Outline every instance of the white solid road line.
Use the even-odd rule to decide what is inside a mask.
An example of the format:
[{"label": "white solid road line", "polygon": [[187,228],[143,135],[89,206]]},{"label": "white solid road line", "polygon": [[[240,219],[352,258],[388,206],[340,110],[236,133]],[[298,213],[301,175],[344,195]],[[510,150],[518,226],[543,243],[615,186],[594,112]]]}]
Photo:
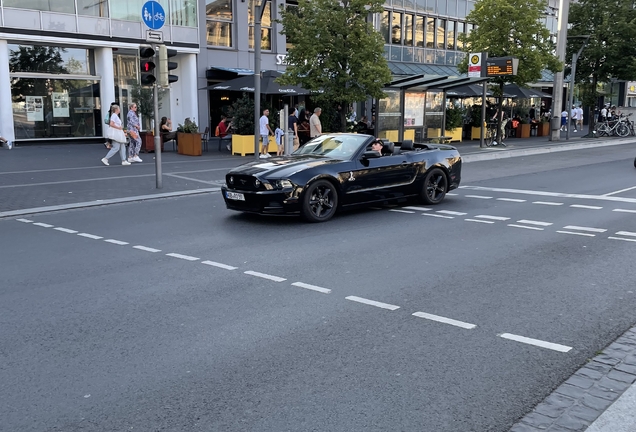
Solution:
[{"label": "white solid road line", "polygon": [[112,239],[105,239],[104,241],[112,244],[121,245],[127,245],[130,243]]},{"label": "white solid road line", "polygon": [[554,202],[536,201],[531,203],[535,204],[544,205],[556,206],[560,206],[564,204],[565,203],[555,202]]},{"label": "white solid road line", "polygon": [[527,224],[531,225],[544,226],[549,226],[554,224],[546,222],[541,221],[527,220],[518,220],[517,223]]},{"label": "white solid road line", "polygon": [[408,206],[406,206],[402,208],[407,210],[422,211],[428,211],[432,210],[430,208],[422,207]]},{"label": "white solid road line", "polygon": [[564,229],[575,230],[590,232],[602,233],[607,231],[607,229],[595,228],[589,227],[575,226],[569,225],[564,227]]},{"label": "white solid road line", "polygon": [[91,234],[85,233],[79,233],[76,235],[81,236],[87,238],[98,240],[103,238],[103,237]]},{"label": "white solid road line", "polygon": [[448,193],[445,195],[450,196],[458,196],[458,194],[456,193]]},{"label": "white solid road line", "polygon": [[506,198],[496,198],[496,200],[509,202],[513,202],[520,203],[525,202],[527,201],[522,199]]},{"label": "white solid road line", "polygon": [[622,192],[626,192],[631,190],[636,189],[636,186],[628,188],[627,188],[609,193],[602,195],[605,196],[610,196],[622,193]]},{"label": "white solid road line", "polygon": [[243,273],[250,275],[270,280],[276,282],[282,282],[286,280],[285,278],[280,277],[266,274],[258,272],[252,271],[246,271]]},{"label": "white solid road line", "polygon": [[453,211],[447,210],[440,210],[436,212],[438,213],[445,214],[449,215],[462,216],[466,215],[468,213],[462,212]]},{"label": "white solid road line", "polygon": [[496,223],[494,221],[482,220],[478,219],[474,219],[466,218],[465,221],[481,223],[488,224],[492,224]]},{"label": "white solid road line", "polygon": [[57,227],[53,229],[59,231],[66,233],[74,234],[78,233],[78,231],[66,228],[61,227]]},{"label": "white solid road line", "polygon": [[636,239],[625,238],[609,236],[608,239],[619,240],[631,242],[636,242]]},{"label": "white solid road line", "polygon": [[412,314],[414,316],[425,319],[447,324],[466,329],[473,329],[477,327],[476,325],[444,317],[426,313],[422,312],[417,312]]},{"label": "white solid road line", "polygon": [[434,217],[438,218],[453,219],[455,218],[452,216],[438,215],[436,214],[424,213],[421,215],[426,216]]},{"label": "white solid road line", "polygon": [[497,336],[499,336],[505,339],[511,340],[527,344],[549,349],[565,353],[569,352],[573,348],[568,346],[567,346],[526,337],[512,334],[508,333],[503,333]]},{"label": "white solid road line", "polygon": [[595,234],[586,233],[578,232],[567,231],[557,230],[557,233],[574,235],[591,237],[595,237]]},{"label": "white solid road line", "polygon": [[580,205],[574,204],[569,206],[572,208],[591,209],[595,210],[599,210],[603,208],[604,207],[598,206]]},{"label": "white solid road line", "polygon": [[573,194],[541,191],[527,190],[503,188],[496,188],[477,186],[460,186],[460,188],[478,191],[498,192],[505,193],[511,193],[525,195],[532,195],[548,197],[585,199],[631,203],[636,203],[636,198],[625,198],[612,196],[600,195]]},{"label": "white solid road line", "polygon": [[45,224],[47,223],[36,222],[38,223],[33,223],[33,225],[42,227],[49,228],[53,227],[55,225]]},{"label": "white solid road line", "polygon": [[616,208],[618,209],[613,209],[614,212],[634,213],[636,213],[636,210],[624,209]]},{"label": "white solid road line", "polygon": [[632,236],[636,236],[636,232],[620,231],[615,233],[617,234],[615,235]]},{"label": "white solid road line", "polygon": [[488,215],[477,215],[476,218],[480,218],[485,219],[500,221],[505,221],[510,219],[509,217],[505,217]]},{"label": "white solid road line", "polygon": [[200,259],[201,258],[175,253],[167,253],[166,256],[168,256],[184,260],[191,261],[196,261]]},{"label": "white solid road line", "polygon": [[238,267],[231,266],[224,264],[216,262],[206,260],[201,262],[203,264],[212,266],[228,270],[236,270]]},{"label": "white solid road line", "polygon": [[355,296],[347,296],[349,297],[345,297],[345,299],[365,304],[381,308],[390,310],[394,310],[399,309],[399,306],[389,304],[363,298]]},{"label": "white solid road line", "polygon": [[20,218],[15,220],[25,223],[32,223],[33,221],[28,219],[22,218]]},{"label": "white solid road line", "polygon": [[311,290],[322,293],[327,294],[331,293],[331,290],[317,286],[300,282],[295,282],[290,285]]},{"label": "white solid road line", "polygon": [[132,247],[139,250],[141,250],[154,253],[161,252],[161,250],[138,245]]},{"label": "white solid road line", "polygon": [[404,210],[398,209],[389,209],[389,211],[403,213],[412,214],[416,213],[413,211]]},{"label": "white solid road line", "polygon": [[485,199],[491,199],[494,198],[490,196],[472,195],[466,195],[464,196],[468,198]]},{"label": "white solid road line", "polygon": [[537,230],[543,231],[545,229],[536,227],[531,226],[527,226],[514,224],[508,224],[509,227],[522,228],[522,229]]}]

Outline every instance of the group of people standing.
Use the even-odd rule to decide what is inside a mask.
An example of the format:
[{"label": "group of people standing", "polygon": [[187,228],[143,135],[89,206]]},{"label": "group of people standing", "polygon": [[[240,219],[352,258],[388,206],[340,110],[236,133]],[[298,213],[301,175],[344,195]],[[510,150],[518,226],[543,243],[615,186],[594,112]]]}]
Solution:
[{"label": "group of people standing", "polygon": [[[139,155],[141,147],[141,141],[140,132],[141,126],[137,112],[137,103],[130,103],[129,108],[126,120],[126,129],[119,115],[121,111],[119,105],[113,102],[110,107],[105,123],[109,126],[106,132],[107,141],[105,145],[109,150],[108,154],[100,160],[106,166],[110,165],[109,159],[117,153],[119,153],[122,165],[128,166],[135,162],[143,162]],[[128,151],[126,152],[127,143],[129,140]]]},{"label": "group of people standing", "polygon": [[578,132],[582,128],[583,124],[583,110],[581,105],[577,106],[573,106],[569,114],[565,108],[561,114],[561,131],[568,131],[568,119],[569,119],[574,132]]}]

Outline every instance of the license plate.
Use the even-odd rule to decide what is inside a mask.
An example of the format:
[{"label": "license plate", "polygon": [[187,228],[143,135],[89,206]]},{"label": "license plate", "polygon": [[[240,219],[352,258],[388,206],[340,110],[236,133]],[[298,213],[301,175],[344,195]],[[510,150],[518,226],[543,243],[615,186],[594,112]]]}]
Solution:
[{"label": "license plate", "polygon": [[240,193],[228,192],[226,192],[226,196],[228,199],[235,200],[245,201],[245,199],[244,194]]}]

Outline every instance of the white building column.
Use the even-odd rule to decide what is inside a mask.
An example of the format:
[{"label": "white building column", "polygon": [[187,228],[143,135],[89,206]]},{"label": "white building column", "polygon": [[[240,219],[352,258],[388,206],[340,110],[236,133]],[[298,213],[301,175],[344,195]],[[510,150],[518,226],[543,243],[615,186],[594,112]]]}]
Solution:
[{"label": "white building column", "polygon": [[11,82],[9,74],[9,52],[7,40],[0,40],[0,134],[5,138],[12,141],[15,139],[15,134],[13,118],[13,113],[11,91]]},{"label": "white building column", "polygon": [[[101,76],[100,87],[101,117],[102,121],[107,115],[110,107],[110,103],[116,101],[115,88],[113,55],[112,48],[95,48],[94,51],[96,71],[97,75]],[[103,134],[106,129],[102,127]]]},{"label": "white building column", "polygon": [[185,53],[177,55],[178,68],[171,72],[179,77],[178,81],[171,84],[170,99],[172,124],[176,127],[177,124],[183,124],[186,117],[196,121],[197,125],[203,124],[198,117],[199,112],[197,82],[198,81],[197,72],[196,54]]}]

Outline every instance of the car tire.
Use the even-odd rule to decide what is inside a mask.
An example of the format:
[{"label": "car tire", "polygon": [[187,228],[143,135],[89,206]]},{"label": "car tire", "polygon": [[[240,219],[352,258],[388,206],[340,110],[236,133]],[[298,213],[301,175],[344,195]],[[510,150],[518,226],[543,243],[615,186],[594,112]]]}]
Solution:
[{"label": "car tire", "polygon": [[634,166],[636,169],[636,157],[634,160]]},{"label": "car tire", "polygon": [[333,217],[336,212],[338,204],[338,194],[334,185],[330,182],[326,180],[318,180],[309,184],[303,196],[302,203],[302,215],[305,220],[314,223],[327,221]]},{"label": "car tire", "polygon": [[439,168],[433,168],[425,176],[420,195],[421,200],[426,204],[431,205],[439,204],[445,197],[448,187],[448,180],[444,171]]}]

